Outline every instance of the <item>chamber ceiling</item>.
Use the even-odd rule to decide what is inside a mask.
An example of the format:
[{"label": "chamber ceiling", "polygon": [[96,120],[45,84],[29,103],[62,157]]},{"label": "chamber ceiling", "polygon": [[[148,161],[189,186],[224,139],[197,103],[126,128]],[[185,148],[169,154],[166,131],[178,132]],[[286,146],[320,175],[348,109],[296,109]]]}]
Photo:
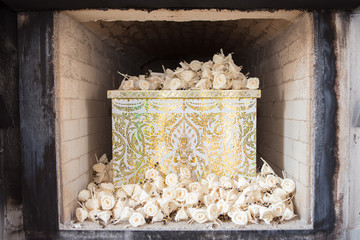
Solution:
[{"label": "chamber ceiling", "polygon": [[287,28],[291,21],[280,19],[240,19],[242,20],[218,21],[195,21],[183,22],[161,21],[107,21],[83,22],[84,25],[115,49],[120,55],[133,59],[143,69],[155,67],[161,63],[167,64],[167,67],[175,67],[180,60],[187,60],[196,59],[205,60],[210,59],[213,54],[222,48],[225,53],[233,52],[235,59],[240,59],[244,56],[266,45]]}]

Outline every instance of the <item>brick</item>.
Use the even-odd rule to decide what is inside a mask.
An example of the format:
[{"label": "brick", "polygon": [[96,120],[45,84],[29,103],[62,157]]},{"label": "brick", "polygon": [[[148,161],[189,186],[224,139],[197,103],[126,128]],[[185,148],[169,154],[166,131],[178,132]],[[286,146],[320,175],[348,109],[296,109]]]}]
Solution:
[{"label": "brick", "polygon": [[299,139],[299,134],[300,126],[299,121],[295,120],[285,120],[283,123],[283,135],[287,137],[287,138],[296,139],[294,140]]},{"label": "brick", "polygon": [[79,81],[68,78],[63,77],[61,78],[60,79],[60,97],[69,99],[72,98],[78,98],[78,94],[79,90],[78,82]]},{"label": "brick", "polygon": [[78,41],[77,41],[69,35],[61,34],[62,35],[58,35],[58,45],[59,49],[58,49],[60,53],[69,57],[76,59],[79,54],[77,45]]},{"label": "brick", "polygon": [[305,78],[305,79],[298,80],[289,82],[287,82],[285,86],[284,99],[287,100],[301,100],[310,99],[310,84],[309,79]]},{"label": "brick", "polygon": [[63,162],[72,160],[73,159],[79,158],[80,156],[89,152],[89,147],[88,138],[86,137],[82,137],[72,140],[68,141],[63,143],[62,146],[61,150],[62,154],[61,156],[64,161]]},{"label": "brick", "polygon": [[299,141],[307,143],[309,143],[311,142],[310,135],[310,122],[306,121],[300,121],[299,124],[299,130],[300,128],[299,135]]},{"label": "brick", "polygon": [[300,163],[299,166],[299,182],[301,182],[304,186],[309,187],[311,182],[311,177],[309,176],[312,176],[310,167],[309,166],[302,163]]},{"label": "brick", "polygon": [[284,65],[283,66],[283,81],[286,82],[293,81],[294,67],[295,64],[292,62],[291,62]]},{"label": "brick", "polygon": [[93,83],[84,81],[79,81],[79,99],[99,100],[102,100],[107,98],[107,90],[105,87],[97,85]]},{"label": "brick", "polygon": [[60,118],[63,120],[71,119],[71,100],[61,99],[59,102],[60,107],[59,105],[60,111]]},{"label": "brick", "polygon": [[293,152],[293,140],[285,137],[284,136],[282,142],[283,148],[282,152],[287,155],[290,156],[292,156]]},{"label": "brick", "polygon": [[305,100],[295,100],[297,101],[292,101],[293,112],[292,113],[292,118],[298,120],[304,120],[306,121],[310,120],[310,102]]},{"label": "brick", "polygon": [[65,141],[73,139],[80,137],[79,121],[77,120],[65,120],[61,122],[62,135],[61,137],[62,141]]},{"label": "brick", "polygon": [[283,66],[289,62],[289,49],[290,48],[286,47],[285,48],[279,51],[279,63],[282,67]]},{"label": "brick", "polygon": [[85,154],[80,157],[80,174],[88,173],[90,171],[91,173],[92,169],[92,166],[96,163],[95,152],[96,151],[92,151],[92,152]]},{"label": "brick", "polygon": [[65,206],[72,202],[72,201],[76,201],[78,193],[83,189],[85,189],[87,185],[89,182],[89,174],[83,174],[71,182],[62,185],[63,188],[62,193],[63,191],[63,205]]},{"label": "brick", "polygon": [[289,156],[284,156],[284,166],[283,168],[287,175],[288,175],[287,177],[291,178],[294,180],[298,180],[299,178],[299,162],[291,157]]},{"label": "brick", "polygon": [[302,220],[308,223],[310,222],[310,219],[311,211],[308,210],[311,209],[310,198],[310,194],[311,188],[304,185],[296,181],[296,193],[294,199],[294,203],[296,210],[296,212]]},{"label": "brick", "polygon": [[293,141],[293,153],[292,157],[300,162],[307,164],[311,163],[310,162],[310,156],[309,151],[310,153],[310,148],[308,143],[304,143],[299,141]]},{"label": "brick", "polygon": [[310,65],[308,61],[307,57],[302,57],[304,58],[298,59],[295,62],[294,74],[293,75],[295,80],[302,79],[303,79],[310,75]]},{"label": "brick", "polygon": [[77,178],[80,174],[80,170],[79,159],[75,159],[61,165],[62,181],[63,184],[65,184]]}]

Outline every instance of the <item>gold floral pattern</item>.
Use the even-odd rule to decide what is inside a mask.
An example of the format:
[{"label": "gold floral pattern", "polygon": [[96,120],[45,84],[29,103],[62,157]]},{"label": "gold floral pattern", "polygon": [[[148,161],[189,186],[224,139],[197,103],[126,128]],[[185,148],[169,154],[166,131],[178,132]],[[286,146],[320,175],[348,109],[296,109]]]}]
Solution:
[{"label": "gold floral pattern", "polygon": [[142,180],[145,172],[159,162],[159,169],[165,173],[178,172],[180,167],[185,166],[191,170],[195,179],[212,172],[220,176],[226,175],[234,177],[240,174],[251,179],[255,176],[256,160],[256,98],[242,97],[196,98],[112,98],[112,114],[114,174],[114,182],[119,185],[123,183],[135,183]]}]

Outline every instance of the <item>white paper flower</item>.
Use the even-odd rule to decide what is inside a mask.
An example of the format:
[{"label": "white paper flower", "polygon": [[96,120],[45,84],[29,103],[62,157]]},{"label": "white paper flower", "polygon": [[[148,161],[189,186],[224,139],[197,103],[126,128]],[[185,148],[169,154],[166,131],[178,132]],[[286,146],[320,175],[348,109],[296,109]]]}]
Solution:
[{"label": "white paper flower", "polygon": [[268,187],[268,188],[272,189],[272,188],[276,187],[276,185],[278,182],[278,178],[276,176],[272,175],[267,175],[266,180],[266,184]]},{"label": "white paper flower", "polygon": [[160,176],[157,176],[154,180],[154,184],[153,182],[154,187],[158,190],[163,190],[164,186],[165,188],[164,178]]},{"label": "white paper flower", "polygon": [[156,215],[152,218],[152,222],[154,222],[152,223],[162,221],[164,217],[163,213],[160,211],[158,211]]},{"label": "white paper flower", "polygon": [[189,168],[185,167],[180,167],[180,176],[181,178],[190,179],[192,176],[192,174]]},{"label": "white paper flower", "polygon": [[120,87],[121,87],[122,90],[133,90],[134,88],[134,81],[132,80],[123,80]]},{"label": "white paper flower", "polygon": [[169,90],[177,90],[184,87],[184,86],[179,78],[173,78],[174,79],[171,79],[169,88],[171,89]]},{"label": "white paper flower", "polygon": [[220,214],[217,206],[214,202],[213,204],[210,204],[207,208],[207,217],[210,221],[214,221],[219,215]]},{"label": "white paper flower", "polygon": [[213,88],[217,90],[222,89],[224,89],[226,87],[227,81],[225,74],[218,74],[214,75],[214,77]]},{"label": "white paper flower", "polygon": [[115,200],[114,196],[109,194],[105,195],[104,194],[101,198],[100,203],[101,201],[101,206],[103,210],[111,210],[114,206],[116,201]]},{"label": "white paper flower", "polygon": [[143,184],[142,188],[146,193],[150,193],[152,191],[153,187],[152,183],[148,182],[144,183],[146,184]]},{"label": "white paper flower", "polygon": [[257,78],[249,78],[247,81],[247,85],[245,86],[249,89],[254,90],[259,88],[259,79]]},{"label": "white paper flower", "polygon": [[141,192],[139,196],[137,201],[141,203],[143,203],[150,199],[150,195],[144,190],[141,190]]},{"label": "white paper flower", "polygon": [[188,70],[186,69],[190,69],[190,64],[189,64],[185,61],[183,62],[181,62],[179,63],[183,69]]},{"label": "white paper flower", "polygon": [[169,206],[170,212],[171,212],[178,209],[179,205],[180,205],[177,201],[173,200],[170,200],[169,202]]},{"label": "white paper flower", "polygon": [[128,220],[134,212],[135,211],[131,208],[127,206],[125,207],[124,207],[123,211],[122,211],[120,219],[121,221]]},{"label": "white paper flower", "polygon": [[237,225],[245,225],[247,224],[249,219],[248,220],[248,216],[246,212],[244,211],[238,211],[240,212],[235,212],[232,216],[231,218],[232,222],[236,224]]},{"label": "white paper flower", "polygon": [[270,206],[270,208],[274,217],[277,217],[282,216],[286,208],[285,203],[281,202],[274,204]]},{"label": "white paper flower", "polygon": [[243,194],[245,194],[249,197],[250,197],[255,201],[261,200],[262,198],[261,188],[259,186],[255,185],[251,185],[243,190]]},{"label": "white paper flower", "polygon": [[232,204],[236,201],[239,195],[239,192],[237,190],[233,189],[227,192],[226,201],[227,203]]},{"label": "white paper flower", "polygon": [[88,219],[94,222],[98,219],[98,214],[102,211],[100,210],[92,210],[88,212]]},{"label": "white paper flower", "polygon": [[176,201],[183,202],[187,201],[186,200],[186,196],[188,192],[185,188],[177,188],[176,191]]},{"label": "white paper flower", "polygon": [[79,222],[83,222],[88,216],[88,211],[82,208],[77,208],[76,211],[76,217]]},{"label": "white paper flower", "polygon": [[217,204],[218,209],[221,214],[225,214],[229,211],[230,207],[230,206],[227,202],[222,199],[218,201]]},{"label": "white paper flower", "polygon": [[224,55],[222,54],[214,54],[213,57],[213,59],[212,59],[215,65],[216,64],[222,62],[224,59]]},{"label": "white paper flower", "polygon": [[113,183],[101,183],[99,187],[100,189],[105,190],[111,193],[113,193],[115,191],[115,187],[114,187]]},{"label": "white paper flower", "polygon": [[149,202],[144,205],[144,211],[147,216],[149,216],[154,217],[157,213],[159,209],[158,206],[156,206],[154,202]]},{"label": "white paper flower", "polygon": [[272,168],[265,162],[263,164],[260,173],[261,171],[261,175],[265,175],[265,176],[269,174],[274,174],[274,172]]},{"label": "white paper flower", "polygon": [[139,80],[138,84],[141,91],[142,90],[149,90],[150,88],[150,82],[146,80]]},{"label": "white paper flower", "polygon": [[248,209],[252,216],[255,216],[253,217],[258,218],[260,213],[260,210],[261,206],[254,204],[252,206],[251,204],[248,208]]},{"label": "white paper flower", "polygon": [[190,68],[194,71],[199,71],[201,69],[202,65],[202,64],[201,62],[197,60],[194,60],[190,62]]},{"label": "white paper flower", "polygon": [[108,221],[111,217],[111,213],[112,215],[111,211],[100,211],[98,214],[98,218],[103,221],[105,222],[106,225]]},{"label": "white paper flower", "polygon": [[114,208],[112,211],[113,219],[116,221],[120,221],[121,215],[124,208]]},{"label": "white paper flower", "polygon": [[232,60],[228,62],[228,67],[229,71],[236,74],[240,72],[241,71],[241,67],[237,66],[233,61],[234,60]]},{"label": "white paper flower", "polygon": [[158,200],[157,198],[158,205],[159,203],[160,208],[163,212],[165,215],[169,215],[170,213],[170,211],[169,204],[171,200],[170,200],[166,198],[159,198]]},{"label": "white paper flower", "polygon": [[186,212],[185,209],[184,205],[183,208],[182,206],[178,212],[177,212],[174,220],[177,221],[187,220],[189,217]]},{"label": "white paper flower", "polygon": [[287,195],[286,191],[281,188],[275,188],[273,191],[273,195],[277,196],[283,200],[285,200]]},{"label": "white paper flower", "polygon": [[214,203],[215,203],[215,199],[213,195],[211,194],[204,196],[203,200],[204,200],[205,205],[208,206]]},{"label": "white paper flower", "polygon": [[127,185],[122,185],[122,188],[125,193],[129,196],[132,196],[134,191],[134,189],[136,185],[134,184],[125,184]]},{"label": "white paper flower", "polygon": [[104,172],[106,168],[105,164],[101,163],[98,163],[93,166],[93,170],[96,172]]},{"label": "white paper flower", "polygon": [[98,187],[94,182],[92,182],[88,184],[87,189],[88,190],[91,192],[91,191],[95,191]]},{"label": "white paper flower", "polygon": [[194,78],[196,74],[192,71],[191,70],[188,70],[181,72],[180,76],[182,77],[180,78],[186,82],[189,82]]},{"label": "white paper flower", "polygon": [[167,199],[170,200],[175,199],[176,195],[176,192],[174,187],[166,187],[168,188],[164,188],[163,191],[162,197]]},{"label": "white paper flower", "polygon": [[188,187],[189,191],[191,192],[195,191],[193,192],[199,192],[200,194],[201,190],[201,184],[198,182],[192,182],[194,183],[190,183]]},{"label": "white paper flower", "polygon": [[232,205],[229,209],[228,213],[227,214],[230,218],[236,213],[241,211],[239,207],[235,205]]},{"label": "white paper flower", "polygon": [[190,184],[194,181],[191,179],[181,179],[180,184],[181,182],[182,187],[188,187],[189,185]]},{"label": "white paper flower", "polygon": [[237,188],[241,189],[240,190],[244,189],[249,186],[249,182],[241,175],[240,175],[237,182],[236,183]]},{"label": "white paper flower", "polygon": [[201,179],[200,181],[201,189],[202,190],[200,190],[202,194],[209,194],[209,192],[210,190],[208,181],[204,179]]},{"label": "white paper flower", "polygon": [[220,187],[220,183],[217,177],[216,178],[214,177],[212,178],[207,178],[209,185],[209,189],[214,189],[218,187],[219,185]]},{"label": "white paper flower", "polygon": [[266,179],[260,175],[258,175],[256,179],[257,184],[264,190],[266,190],[270,187],[267,185]]},{"label": "white paper flower", "polygon": [[132,196],[131,194],[132,199],[135,199],[133,200],[138,201],[141,193],[143,191],[140,185],[138,184],[133,184],[135,185],[133,191]]},{"label": "white paper flower", "polygon": [[228,188],[226,189],[232,188],[236,185],[234,183],[231,179],[227,181],[224,181],[222,184],[223,187]]},{"label": "white paper flower", "polygon": [[198,192],[189,192],[186,196],[186,204],[191,205],[197,204],[199,200],[199,196],[200,197]]},{"label": "white paper flower", "polygon": [[282,202],[282,200],[279,196],[272,194],[270,197],[269,202],[272,204],[276,204]]},{"label": "white paper flower", "polygon": [[232,89],[234,90],[238,90],[245,89],[246,87],[247,81],[245,80],[246,81],[242,80],[232,80]]},{"label": "white paper flower", "polygon": [[80,192],[78,195],[78,200],[82,202],[84,202],[88,200],[91,196],[91,194],[89,190],[85,190],[85,189],[81,191]]},{"label": "white paper flower", "polygon": [[212,68],[213,72],[224,72],[225,70],[225,65],[223,64],[215,64]]},{"label": "white paper flower", "polygon": [[165,79],[164,83],[163,81],[163,85],[162,89],[165,90],[170,90],[170,83],[172,79],[173,78],[167,78],[169,79]]},{"label": "white paper flower", "polygon": [[212,79],[213,75],[212,74],[212,70],[211,72],[210,68],[207,68],[203,69],[201,76],[202,79],[210,79],[208,80]]},{"label": "white paper flower", "polygon": [[291,208],[286,208],[283,213],[282,218],[285,220],[290,220],[296,216],[293,211],[294,210],[289,209]]},{"label": "white paper flower", "polygon": [[202,72],[204,72],[206,68],[207,69],[210,69],[213,65],[214,63],[210,60],[208,61],[204,63],[203,63],[201,68]]},{"label": "white paper flower", "polygon": [[176,174],[172,173],[170,174],[168,174],[165,179],[165,183],[169,186],[173,186],[177,184],[178,182],[178,176]]},{"label": "white paper flower", "polygon": [[248,202],[248,201],[246,196],[247,195],[242,193],[235,202],[234,204],[239,207],[245,207]]},{"label": "white paper flower", "polygon": [[289,179],[283,179],[281,185],[282,189],[284,189],[287,193],[291,193],[295,191],[295,182],[293,180]]},{"label": "white paper flower", "polygon": [[206,210],[202,209],[196,209],[198,210],[194,210],[192,214],[192,218],[197,222],[199,223],[203,223],[207,221],[208,220],[207,215],[207,214]]},{"label": "white paper flower", "polygon": [[263,202],[268,203],[270,202],[270,199],[272,195],[268,193],[265,193],[262,198]]},{"label": "white paper flower", "polygon": [[261,207],[259,210],[259,218],[265,222],[265,223],[270,224],[273,219],[272,211],[269,209],[265,207]]},{"label": "white paper flower", "polygon": [[145,173],[145,178],[150,179],[154,179],[159,176],[159,172],[155,169],[148,169]]},{"label": "white paper flower", "polygon": [[133,227],[137,227],[145,224],[145,220],[144,216],[140,213],[138,212],[136,212],[132,214],[129,220],[129,222]]},{"label": "white paper flower", "polygon": [[85,207],[89,210],[98,210],[100,207],[99,200],[96,198],[92,198],[88,199],[85,203]]}]

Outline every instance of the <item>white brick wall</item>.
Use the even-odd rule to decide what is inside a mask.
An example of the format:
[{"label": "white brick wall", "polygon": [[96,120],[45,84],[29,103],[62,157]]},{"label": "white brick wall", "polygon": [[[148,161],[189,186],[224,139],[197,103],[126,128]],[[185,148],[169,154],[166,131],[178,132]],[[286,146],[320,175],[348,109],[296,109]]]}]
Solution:
[{"label": "white brick wall", "polygon": [[119,61],[116,52],[83,26],[65,14],[61,13],[56,16],[55,26],[57,38],[55,40],[57,50],[56,55],[56,92],[58,115],[57,125],[58,137],[59,174],[60,194],[62,203],[60,208],[61,222],[68,222],[73,216],[78,192],[86,187],[91,177],[91,167],[95,161],[95,154],[99,155],[106,153],[111,157],[111,102],[106,97],[106,91],[114,88],[114,80]]},{"label": "white brick wall", "polygon": [[262,93],[262,97],[259,101],[258,114],[258,149],[259,155],[269,162],[280,175],[282,170],[291,178],[295,180],[297,185],[296,204],[297,214],[306,222],[311,222],[311,185],[312,157],[311,150],[312,142],[311,109],[312,105],[313,55],[312,18],[310,14],[304,14],[291,24],[288,29],[269,44],[252,55],[248,61],[248,67],[251,75],[260,77]]}]

